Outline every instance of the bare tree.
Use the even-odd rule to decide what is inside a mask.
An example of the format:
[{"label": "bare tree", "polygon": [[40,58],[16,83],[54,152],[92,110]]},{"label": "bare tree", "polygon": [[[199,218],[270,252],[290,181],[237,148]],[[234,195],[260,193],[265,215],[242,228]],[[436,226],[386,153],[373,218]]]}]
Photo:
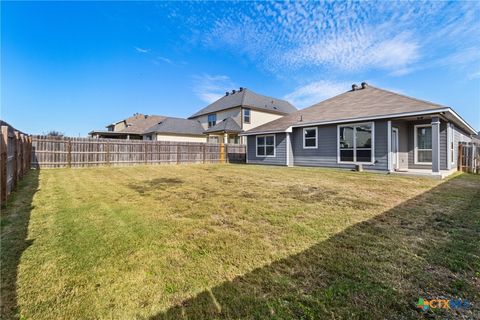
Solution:
[{"label": "bare tree", "polygon": [[46,133],[43,134],[45,135],[55,137],[63,137],[64,135],[64,133],[54,130],[51,130]]}]

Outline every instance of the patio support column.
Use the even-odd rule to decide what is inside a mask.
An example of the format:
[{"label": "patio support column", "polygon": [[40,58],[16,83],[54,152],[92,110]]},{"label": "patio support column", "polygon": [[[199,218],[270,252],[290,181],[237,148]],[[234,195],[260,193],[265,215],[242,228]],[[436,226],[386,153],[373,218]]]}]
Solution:
[{"label": "patio support column", "polygon": [[224,133],[224,144],[228,144],[228,134],[226,133]]},{"label": "patio support column", "polygon": [[447,126],[447,169],[450,170],[452,169],[452,160],[453,162],[451,151],[451,144],[454,142],[452,141],[451,140],[451,133],[452,129],[451,127],[451,123],[448,123]]},{"label": "patio support column", "polygon": [[292,150],[291,137],[292,133],[291,132],[287,132],[286,135],[286,165],[290,167],[291,166],[293,166],[293,157]]},{"label": "patio support column", "polygon": [[439,117],[432,117],[431,125],[432,127],[432,173],[435,174],[440,173],[440,121]]},{"label": "patio support column", "polygon": [[387,146],[388,146],[387,159],[388,163],[387,161],[388,170],[389,172],[393,171],[392,167],[392,149],[391,142],[392,130],[392,126],[391,121],[388,121],[387,124],[387,141],[388,139]]}]

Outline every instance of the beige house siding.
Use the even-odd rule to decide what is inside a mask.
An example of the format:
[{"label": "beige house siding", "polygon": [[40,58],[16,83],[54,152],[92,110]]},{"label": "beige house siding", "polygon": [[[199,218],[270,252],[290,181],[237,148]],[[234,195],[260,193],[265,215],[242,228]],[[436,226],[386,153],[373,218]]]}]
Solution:
[{"label": "beige house siding", "polygon": [[[231,117],[239,124],[241,124],[241,110],[240,106],[235,108],[229,109],[216,112],[215,113],[217,116],[217,123],[227,118]],[[208,115],[206,114],[193,119],[198,120],[201,124],[205,130],[208,129]]]},{"label": "beige house siding", "polygon": [[199,136],[179,135],[175,135],[157,134],[156,136],[156,140],[159,141],[167,141],[188,142],[202,142],[202,143],[206,142],[206,136]]},{"label": "beige house siding", "polygon": [[256,127],[264,124],[271,121],[281,118],[284,115],[275,114],[261,111],[257,110],[251,109],[250,114],[250,119],[251,117],[250,123],[243,123],[243,127],[242,129],[246,131],[252,129]]},{"label": "beige house siding", "polygon": [[122,130],[126,128],[126,124],[125,121],[122,121],[114,125],[114,131],[118,131]]}]

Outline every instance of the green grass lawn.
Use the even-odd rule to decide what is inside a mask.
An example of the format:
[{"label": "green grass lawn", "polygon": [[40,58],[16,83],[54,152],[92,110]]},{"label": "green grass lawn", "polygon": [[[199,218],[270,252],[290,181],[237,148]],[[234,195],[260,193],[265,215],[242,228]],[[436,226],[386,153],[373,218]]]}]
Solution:
[{"label": "green grass lawn", "polygon": [[[240,319],[298,319],[405,319],[438,316],[442,318],[469,317],[480,314],[480,176],[462,174],[444,181],[325,169],[232,165],[184,165],[180,166],[145,166],[118,168],[56,169],[30,172],[1,215],[1,260],[2,318],[41,319],[105,318],[110,319],[212,319],[217,318]],[[473,304],[469,310],[438,310],[423,312],[414,306],[419,298],[456,297],[467,299]]]}]

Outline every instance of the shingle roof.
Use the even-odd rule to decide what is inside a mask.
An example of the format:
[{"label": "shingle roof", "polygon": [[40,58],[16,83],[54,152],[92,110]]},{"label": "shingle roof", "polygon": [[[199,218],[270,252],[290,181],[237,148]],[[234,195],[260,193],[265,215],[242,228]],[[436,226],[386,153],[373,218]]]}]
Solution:
[{"label": "shingle roof", "polygon": [[144,133],[149,133],[153,132],[160,133],[181,134],[196,135],[203,135],[204,130],[199,121],[187,119],[171,117],[166,117],[159,123],[158,123],[144,131]]},{"label": "shingle roof", "polygon": [[162,121],[166,118],[165,116],[151,115],[146,115],[141,114],[125,119],[127,123],[127,127],[121,130],[115,131],[121,133],[127,133],[140,134],[144,132],[145,130]]},{"label": "shingle roof", "polygon": [[413,98],[371,86],[367,86],[366,88],[353,91],[349,91],[323,101],[310,107],[300,110],[250,130],[246,132],[249,133],[275,131],[283,131],[292,126],[313,123],[344,120],[346,121],[357,118],[385,116],[410,112],[417,112],[448,108],[434,103]]},{"label": "shingle roof", "polygon": [[266,96],[258,94],[248,89],[244,88],[244,89],[233,94],[231,92],[227,97],[226,95],[189,117],[189,119],[204,115],[239,106],[243,106],[252,108],[261,109],[275,113],[288,114],[298,110],[287,101]]},{"label": "shingle roof", "polygon": [[240,126],[233,118],[229,117],[224,120],[220,122],[206,130],[203,132],[206,133],[218,132],[237,133],[242,132],[242,130]]}]

